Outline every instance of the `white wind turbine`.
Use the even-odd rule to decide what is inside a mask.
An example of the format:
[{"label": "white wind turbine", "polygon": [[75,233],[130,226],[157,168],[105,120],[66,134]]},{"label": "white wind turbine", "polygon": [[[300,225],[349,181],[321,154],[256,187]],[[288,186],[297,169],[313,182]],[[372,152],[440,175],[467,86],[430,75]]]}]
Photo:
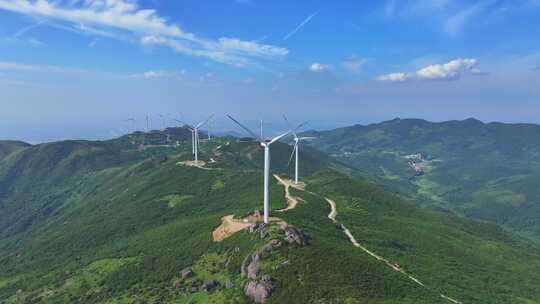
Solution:
[{"label": "white wind turbine", "polygon": [[314,139],[314,137],[298,137],[296,131],[308,123],[306,122],[305,122],[299,125],[295,128],[294,129],[288,120],[285,115],[283,117],[287,123],[291,127],[291,131],[294,137],[294,147],[289,160],[288,165],[289,165],[292,160],[293,156],[295,157],[295,184],[298,184],[299,174],[299,145],[300,141]]},{"label": "white wind turbine", "polygon": [[269,223],[269,189],[270,167],[270,145],[282,138],[288,135],[290,131],[278,136],[271,139],[264,139],[262,136],[262,121],[261,124],[261,136],[256,135],[256,134],[235,119],[231,116],[227,115],[230,119],[255,138],[258,139],[262,147],[264,147],[264,202],[264,223],[267,224]]},{"label": "white wind turbine", "polygon": [[179,120],[175,120],[178,122],[183,124],[188,127],[192,134],[192,152],[194,156],[195,163],[198,163],[198,159],[199,145],[200,142],[199,137],[199,130],[210,121],[213,117],[213,115],[212,115],[206,119],[195,126],[192,126]]}]

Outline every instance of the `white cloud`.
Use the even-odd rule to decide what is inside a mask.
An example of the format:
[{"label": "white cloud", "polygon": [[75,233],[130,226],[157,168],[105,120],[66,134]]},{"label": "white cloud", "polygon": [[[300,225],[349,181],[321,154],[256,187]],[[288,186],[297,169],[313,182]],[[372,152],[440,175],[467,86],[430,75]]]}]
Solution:
[{"label": "white cloud", "polygon": [[378,77],[377,76],[377,80],[382,81],[399,82],[402,82],[407,80],[411,78],[411,75],[407,73],[392,73],[390,74],[382,75]]},{"label": "white cloud", "polygon": [[379,76],[376,80],[382,81],[399,82],[415,78],[423,80],[449,80],[458,79],[466,70],[477,75],[484,74],[481,70],[476,67],[478,64],[478,60],[473,58],[458,58],[447,63],[430,65],[418,70],[414,73],[395,73]]},{"label": "white cloud", "polygon": [[351,56],[347,58],[342,62],[342,63],[344,67],[350,71],[355,72],[356,72],[360,71],[367,61],[367,59],[358,57],[359,56]]},{"label": "white cloud", "polygon": [[319,63],[313,63],[309,68],[309,70],[313,72],[318,73],[328,70],[328,65],[326,65]]},{"label": "white cloud", "polygon": [[178,26],[171,23],[158,14],[156,10],[141,8],[136,0],[18,0],[0,0],[0,9],[27,15],[53,19],[72,24],[66,29],[117,39],[119,35],[103,29],[104,28],[130,32],[142,37],[139,41],[146,45],[154,44],[167,46],[180,53],[193,56],[206,58],[220,62],[237,66],[245,66],[251,64],[251,59],[256,58],[272,59],[281,58],[289,54],[287,49],[234,38],[220,38],[216,40],[204,39],[183,30]]},{"label": "white cloud", "polygon": [[455,79],[459,77],[464,70],[470,70],[478,64],[478,60],[474,59],[456,59],[444,64],[439,64],[431,65],[422,69],[418,70],[416,73],[417,77],[421,79]]},{"label": "white cloud", "polygon": [[181,78],[187,72],[184,70],[177,71],[155,70],[151,70],[143,73],[130,75],[128,78],[150,79],[155,79],[174,78]]}]

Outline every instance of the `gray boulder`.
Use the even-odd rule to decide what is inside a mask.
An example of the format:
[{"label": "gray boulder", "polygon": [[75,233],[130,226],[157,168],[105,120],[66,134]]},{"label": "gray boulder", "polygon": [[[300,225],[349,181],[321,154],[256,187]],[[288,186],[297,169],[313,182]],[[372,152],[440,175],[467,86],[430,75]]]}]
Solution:
[{"label": "gray boulder", "polygon": [[287,226],[289,227],[284,228],[285,236],[284,240],[289,243],[292,244],[296,243],[297,244],[301,246],[303,246],[307,244],[307,238],[301,230],[291,226]]},{"label": "gray boulder", "polygon": [[249,298],[255,303],[266,303],[270,297],[274,288],[274,287],[270,279],[268,279],[259,281],[253,280],[248,283],[245,288],[245,295]]},{"label": "gray boulder", "polygon": [[217,281],[213,280],[210,280],[206,281],[202,284],[201,289],[203,291],[210,291],[217,287],[219,283]]},{"label": "gray boulder", "polygon": [[180,275],[183,280],[193,277],[194,274],[191,268],[188,267],[181,271]]}]

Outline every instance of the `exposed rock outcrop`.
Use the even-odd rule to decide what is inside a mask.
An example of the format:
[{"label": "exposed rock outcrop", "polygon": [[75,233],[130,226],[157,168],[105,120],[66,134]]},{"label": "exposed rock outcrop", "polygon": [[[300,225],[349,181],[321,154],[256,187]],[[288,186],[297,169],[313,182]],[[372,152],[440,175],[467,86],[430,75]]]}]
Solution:
[{"label": "exposed rock outcrop", "polygon": [[307,238],[305,234],[299,229],[291,226],[288,226],[284,228],[285,234],[285,241],[291,244],[295,243],[298,245],[303,246],[307,244]]},{"label": "exposed rock outcrop", "polygon": [[[245,295],[256,303],[266,303],[272,294],[275,287],[271,278],[267,275],[260,275],[261,265],[262,260],[270,255],[273,250],[283,245],[283,241],[277,239],[273,239],[245,258],[241,267],[241,273],[243,277],[247,277],[249,280],[244,289]],[[280,226],[284,233],[284,241],[289,244],[296,244],[300,246],[303,246],[307,244],[307,236],[299,229],[285,224],[285,226]],[[268,234],[266,230],[266,225],[262,224],[255,224],[249,227],[249,233],[256,234],[260,233],[262,238]],[[290,262],[288,261],[284,265]]]},{"label": "exposed rock outcrop", "polygon": [[201,289],[203,291],[210,291],[217,287],[219,283],[217,281],[213,280],[210,280],[206,281],[202,284]]},{"label": "exposed rock outcrop", "polygon": [[274,286],[269,276],[264,276],[259,280],[253,280],[248,283],[245,288],[245,293],[253,302],[258,303],[265,303],[270,297],[274,289]]},{"label": "exposed rock outcrop", "polygon": [[247,256],[244,260],[241,267],[241,272],[242,276],[246,276],[250,279],[257,279],[258,271],[259,273],[260,267],[261,259],[267,256],[272,250],[281,246],[283,244],[278,240],[271,240],[266,244],[252,254]]}]

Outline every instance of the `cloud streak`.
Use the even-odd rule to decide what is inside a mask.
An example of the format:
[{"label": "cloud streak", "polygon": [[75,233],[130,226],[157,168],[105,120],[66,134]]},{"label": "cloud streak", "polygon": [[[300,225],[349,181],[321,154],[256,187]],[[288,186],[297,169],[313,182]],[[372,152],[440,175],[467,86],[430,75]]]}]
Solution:
[{"label": "cloud streak", "polygon": [[185,70],[178,71],[156,70],[151,70],[143,73],[130,75],[128,78],[143,79],[149,80],[152,79],[180,79],[186,73]]},{"label": "cloud streak", "polygon": [[123,36],[104,29],[113,29],[117,31],[129,32],[143,38],[137,40],[145,45],[154,44],[167,46],[179,53],[208,59],[236,66],[244,66],[251,65],[254,58],[271,59],[281,58],[287,55],[289,51],[283,48],[232,38],[223,37],[216,40],[202,38],[185,31],[178,26],[168,21],[155,10],[141,8],[136,0],[38,0],[34,1],[26,0],[0,0],[0,9],[26,15],[52,19],[70,24],[67,28],[73,31],[116,39]]},{"label": "cloud streak", "polygon": [[294,35],[311,21],[319,12],[316,12],[309,16],[303,21],[294,29],[286,35],[283,39],[283,40],[287,40],[294,36]]},{"label": "cloud streak", "polygon": [[446,19],[444,26],[444,30],[449,34],[454,36],[458,34],[461,30],[470,20],[472,18],[480,14],[492,1],[486,2],[487,1],[482,1],[465,8],[461,10],[455,14]]},{"label": "cloud streak", "polygon": [[33,72],[57,73],[79,73],[86,72],[86,70],[80,69],[62,67],[50,65],[35,65],[13,62],[0,62],[0,71]]}]

